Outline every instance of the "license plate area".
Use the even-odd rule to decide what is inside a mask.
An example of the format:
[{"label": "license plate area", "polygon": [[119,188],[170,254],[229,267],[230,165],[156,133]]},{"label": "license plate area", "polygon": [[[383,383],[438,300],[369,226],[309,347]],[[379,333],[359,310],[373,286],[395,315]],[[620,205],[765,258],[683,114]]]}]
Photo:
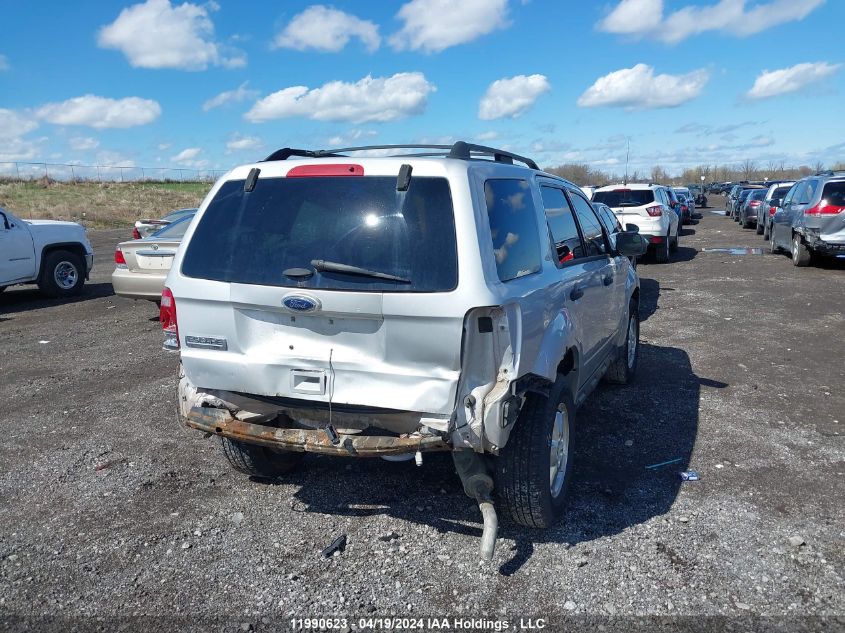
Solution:
[{"label": "license plate area", "polygon": [[326,389],[326,372],[323,370],[296,370],[291,370],[291,389],[293,392],[313,395],[325,395]]}]

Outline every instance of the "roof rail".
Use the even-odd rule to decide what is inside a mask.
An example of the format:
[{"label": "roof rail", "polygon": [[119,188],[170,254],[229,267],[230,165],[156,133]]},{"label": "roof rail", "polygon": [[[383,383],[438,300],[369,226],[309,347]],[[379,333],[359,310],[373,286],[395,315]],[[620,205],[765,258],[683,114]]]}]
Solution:
[{"label": "roof rail", "polygon": [[515,160],[521,162],[532,169],[539,170],[537,163],[532,159],[504,150],[469,143],[462,141],[458,141],[451,145],[411,144],[405,145],[378,145],[351,147],[322,150],[311,150],[288,148],[279,149],[263,160],[272,161],[286,160],[291,157],[319,158],[324,157],[340,157],[349,152],[380,150],[440,150],[428,152],[416,152],[408,154],[386,154],[391,157],[410,157],[443,156],[454,159],[463,160],[471,160],[486,156],[492,157],[495,162],[513,164]]},{"label": "roof rail", "polygon": [[816,173],[815,176],[830,176],[845,175],[845,169],[842,170],[838,169],[831,169],[829,170],[823,170]]}]

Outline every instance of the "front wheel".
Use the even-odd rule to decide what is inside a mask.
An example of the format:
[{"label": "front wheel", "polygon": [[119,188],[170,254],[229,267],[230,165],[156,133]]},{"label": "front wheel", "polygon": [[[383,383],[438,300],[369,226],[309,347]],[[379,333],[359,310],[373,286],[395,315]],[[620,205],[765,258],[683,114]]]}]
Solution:
[{"label": "front wheel", "polygon": [[620,350],[618,358],[610,366],[605,375],[605,380],[610,383],[617,384],[628,384],[633,380],[637,368],[639,352],[639,335],[640,327],[638,307],[632,300],[629,309],[628,324],[624,348]]},{"label": "front wheel", "polygon": [[44,294],[51,297],[67,297],[77,295],[82,291],[85,275],[85,265],[82,257],[75,253],[63,250],[51,252],[45,256],[38,284],[40,291]]},{"label": "front wheel", "polygon": [[792,245],[792,261],[794,266],[801,267],[806,267],[811,263],[812,253],[808,247],[804,244],[800,234],[796,232],[793,236]]},{"label": "front wheel", "polygon": [[529,392],[506,445],[495,462],[496,491],[501,505],[516,523],[530,528],[546,528],[554,524],[562,511],[569,485],[572,462],[572,434],[575,409],[570,393],[565,390],[563,381],[558,381],[547,396]]},{"label": "front wheel", "polygon": [[257,478],[270,480],[275,479],[295,469],[303,459],[304,453],[285,451],[276,451],[264,446],[233,440],[220,436],[220,445],[226,459],[235,470]]}]

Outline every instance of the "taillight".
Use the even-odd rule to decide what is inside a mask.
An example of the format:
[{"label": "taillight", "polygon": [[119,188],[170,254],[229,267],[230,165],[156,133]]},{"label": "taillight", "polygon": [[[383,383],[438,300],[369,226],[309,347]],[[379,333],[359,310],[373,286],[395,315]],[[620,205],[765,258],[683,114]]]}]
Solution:
[{"label": "taillight", "polygon": [[756,200],[749,202],[749,206],[755,208],[761,205],[761,202]]},{"label": "taillight", "polygon": [[161,295],[160,316],[160,321],[165,337],[163,345],[165,350],[171,351],[180,349],[175,298],[169,288],[165,287]]},{"label": "taillight", "polygon": [[769,213],[770,216],[773,216],[776,212],[777,207],[773,206],[770,206]]},{"label": "taillight", "polygon": [[682,205],[681,207],[681,211],[684,213],[689,211],[689,207],[686,205]]},{"label": "taillight", "polygon": [[654,205],[646,208],[647,214],[653,217],[658,217],[662,215],[663,209],[662,205]]},{"label": "taillight", "polygon": [[117,267],[126,268],[127,264],[123,253],[121,249],[117,248],[114,255],[114,261]]},{"label": "taillight", "polygon": [[142,237],[137,227],[133,227],[132,234],[132,238],[136,240],[142,239]]},{"label": "taillight", "polygon": [[821,202],[813,207],[809,208],[804,211],[804,215],[835,215],[845,211],[845,207],[832,205],[828,204],[826,200],[822,200]]}]

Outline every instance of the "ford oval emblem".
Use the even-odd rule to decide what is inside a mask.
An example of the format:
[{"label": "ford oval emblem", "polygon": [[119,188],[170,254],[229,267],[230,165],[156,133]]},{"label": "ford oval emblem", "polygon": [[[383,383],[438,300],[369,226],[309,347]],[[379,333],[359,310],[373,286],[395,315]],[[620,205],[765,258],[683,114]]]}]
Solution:
[{"label": "ford oval emblem", "polygon": [[289,295],[283,299],[282,304],[288,309],[299,312],[312,312],[316,310],[320,307],[319,301],[315,299],[302,295]]}]

